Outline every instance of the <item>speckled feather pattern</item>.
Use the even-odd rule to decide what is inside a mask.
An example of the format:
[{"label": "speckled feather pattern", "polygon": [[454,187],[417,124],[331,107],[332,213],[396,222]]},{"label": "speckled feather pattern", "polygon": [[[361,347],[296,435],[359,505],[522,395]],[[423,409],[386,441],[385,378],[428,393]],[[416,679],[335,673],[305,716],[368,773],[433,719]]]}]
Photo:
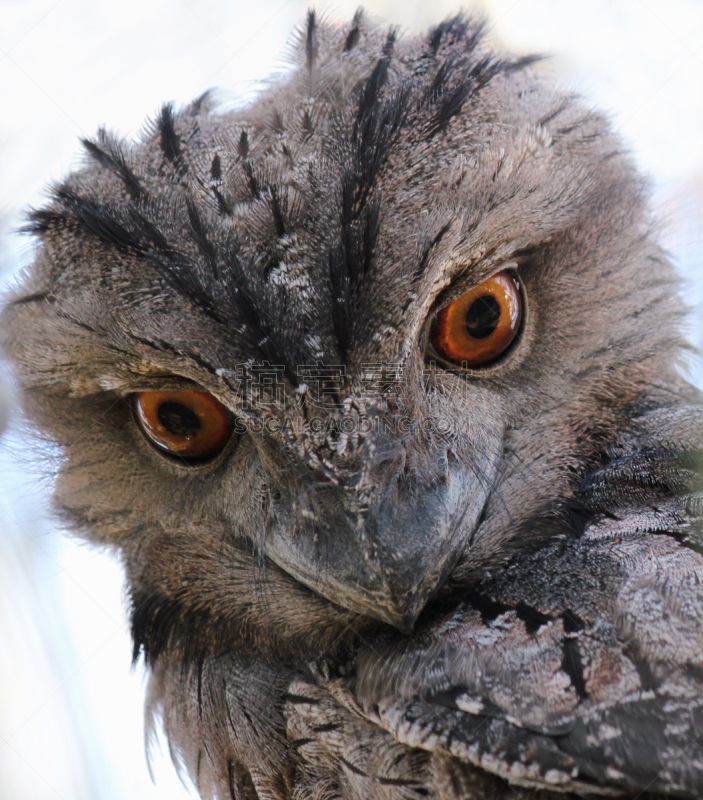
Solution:
[{"label": "speckled feather pattern", "polygon": [[[226,800],[501,800],[526,791],[540,800],[572,795],[703,797],[703,560],[701,554],[703,402],[675,369],[682,346],[676,278],[652,231],[645,187],[605,118],[533,73],[533,60],[494,52],[477,25],[459,16],[416,38],[375,26],[360,12],[344,25],[321,22],[312,11],[293,39],[293,68],[245,108],[221,113],[206,95],[181,110],[166,104],[136,142],[123,142],[104,130],[85,142],[86,164],[53,189],[49,205],[32,213],[27,227],[38,239],[36,261],[2,314],[2,343],[24,387],[26,414],[62,451],[54,507],[82,536],[115,549],[126,566],[136,655],[149,665],[148,725],[164,725],[176,763],[188,772],[203,798]],[[506,267],[518,273],[526,307],[518,342],[491,368],[468,370],[429,363],[427,343],[432,316],[450,301]],[[213,463],[187,470],[149,446],[134,421],[132,395],[169,386],[210,392],[246,427]],[[351,570],[356,557],[361,577],[374,561],[383,579],[405,581],[418,595],[411,625],[395,627],[342,592],[334,570]],[[258,404],[246,403],[240,385],[262,365],[276,365],[281,383]],[[315,403],[309,372],[323,364],[342,369],[334,405]],[[367,379],[369,365],[402,365],[402,394],[381,390]],[[321,561],[307,573],[293,557],[307,540]],[[408,563],[428,578],[416,584]],[[442,431],[419,423],[442,418]]]}]

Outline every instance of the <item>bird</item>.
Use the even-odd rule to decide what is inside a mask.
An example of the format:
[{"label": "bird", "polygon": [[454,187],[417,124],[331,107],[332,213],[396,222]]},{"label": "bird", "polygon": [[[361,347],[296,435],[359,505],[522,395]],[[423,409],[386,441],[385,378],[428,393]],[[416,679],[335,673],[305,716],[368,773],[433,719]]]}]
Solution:
[{"label": "bird", "polygon": [[179,110],[167,103],[134,142],[102,130],[83,142],[86,161],[52,189],[48,205],[31,212],[25,229],[36,239],[36,259],[1,313],[1,347],[18,375],[26,417],[59,454],[53,502],[56,514],[79,535],[116,553],[127,577],[135,661],[143,659],[150,672],[145,711],[150,732],[163,725],[174,758],[204,798],[239,800],[497,800],[526,792],[538,800],[563,796],[700,797],[703,793],[703,564],[701,553],[703,398],[681,375],[683,306],[675,273],[659,242],[646,184],[606,117],[537,73],[534,58],[503,53],[491,46],[481,24],[460,14],[415,37],[375,23],[359,10],[349,22],[333,23],[311,10],[293,38],[290,67],[243,109],[221,110],[208,92]]}]

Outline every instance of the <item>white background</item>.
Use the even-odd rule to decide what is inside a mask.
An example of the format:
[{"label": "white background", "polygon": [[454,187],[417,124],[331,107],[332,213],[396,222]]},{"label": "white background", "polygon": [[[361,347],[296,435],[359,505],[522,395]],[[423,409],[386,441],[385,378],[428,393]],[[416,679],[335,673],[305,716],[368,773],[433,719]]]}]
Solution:
[{"label": "white background", "polygon": [[[142,667],[132,670],[119,566],[112,557],[58,533],[45,514],[48,460],[36,455],[28,457],[13,424],[0,451],[0,800],[141,800],[190,796],[174,772],[166,751],[157,745],[153,758],[156,786],[149,779],[144,753],[142,710],[144,681]],[[225,103],[244,103],[274,69],[284,68],[278,57],[293,27],[303,19],[307,4],[299,0],[62,0],[0,0],[0,281],[11,281],[13,273],[31,261],[31,244],[14,233],[27,206],[41,204],[46,182],[62,177],[75,163],[79,136],[91,136],[102,123],[124,135],[134,135],[165,99],[184,104],[210,86],[220,86]],[[655,204],[664,223],[663,237],[684,277],[684,295],[691,308],[690,336],[700,347],[703,282],[703,1],[689,0],[488,0],[472,5],[488,18],[492,38],[509,49],[551,55],[547,68],[558,81],[581,92],[591,104],[607,110],[644,171],[651,177]],[[424,29],[459,8],[446,0],[373,0],[365,5],[373,15],[411,31]],[[357,3],[341,2],[322,10],[336,18],[350,19]],[[701,362],[692,361],[691,376],[701,383]]]}]

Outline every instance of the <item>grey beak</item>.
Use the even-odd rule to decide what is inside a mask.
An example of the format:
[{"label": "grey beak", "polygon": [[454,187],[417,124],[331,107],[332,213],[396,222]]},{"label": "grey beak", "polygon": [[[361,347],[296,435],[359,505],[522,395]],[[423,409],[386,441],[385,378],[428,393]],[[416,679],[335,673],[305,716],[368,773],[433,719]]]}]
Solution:
[{"label": "grey beak", "polygon": [[473,472],[459,465],[450,468],[440,483],[412,485],[389,493],[373,508],[352,513],[349,491],[333,486],[316,489],[311,502],[316,511],[310,520],[284,508],[278,509],[276,523],[267,534],[265,548],[268,556],[292,576],[332,602],[363,615],[374,617],[405,632],[411,631],[422,609],[456,562],[476,525],[487,497],[485,473],[492,472],[493,464],[484,464],[483,480],[479,481]]}]

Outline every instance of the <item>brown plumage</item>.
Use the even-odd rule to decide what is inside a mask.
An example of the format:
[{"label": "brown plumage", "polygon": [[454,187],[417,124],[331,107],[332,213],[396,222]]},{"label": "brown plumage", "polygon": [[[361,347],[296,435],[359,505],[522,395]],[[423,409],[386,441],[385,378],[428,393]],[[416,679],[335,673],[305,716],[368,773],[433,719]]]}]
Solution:
[{"label": "brown plumage", "polygon": [[204,797],[315,800],[509,797],[517,785],[545,798],[556,793],[703,795],[703,560],[700,555],[701,479],[697,470],[703,429],[701,397],[675,370],[682,310],[672,270],[651,232],[645,189],[605,119],[532,75],[529,60],[493,52],[476,26],[457,16],[417,39],[374,27],[359,13],[345,26],[320,25],[311,12],[298,37],[295,70],[244,110],[219,115],[206,96],[178,112],[167,105],[141,140],[127,144],[104,132],[86,143],[87,164],[54,189],[51,205],[33,213],[29,226],[39,239],[36,263],[2,317],[4,346],[23,383],[28,416],[62,448],[55,508],[79,533],[118,550],[129,579],[135,652],[152,668],[147,714],[162,719],[172,747]]}]

